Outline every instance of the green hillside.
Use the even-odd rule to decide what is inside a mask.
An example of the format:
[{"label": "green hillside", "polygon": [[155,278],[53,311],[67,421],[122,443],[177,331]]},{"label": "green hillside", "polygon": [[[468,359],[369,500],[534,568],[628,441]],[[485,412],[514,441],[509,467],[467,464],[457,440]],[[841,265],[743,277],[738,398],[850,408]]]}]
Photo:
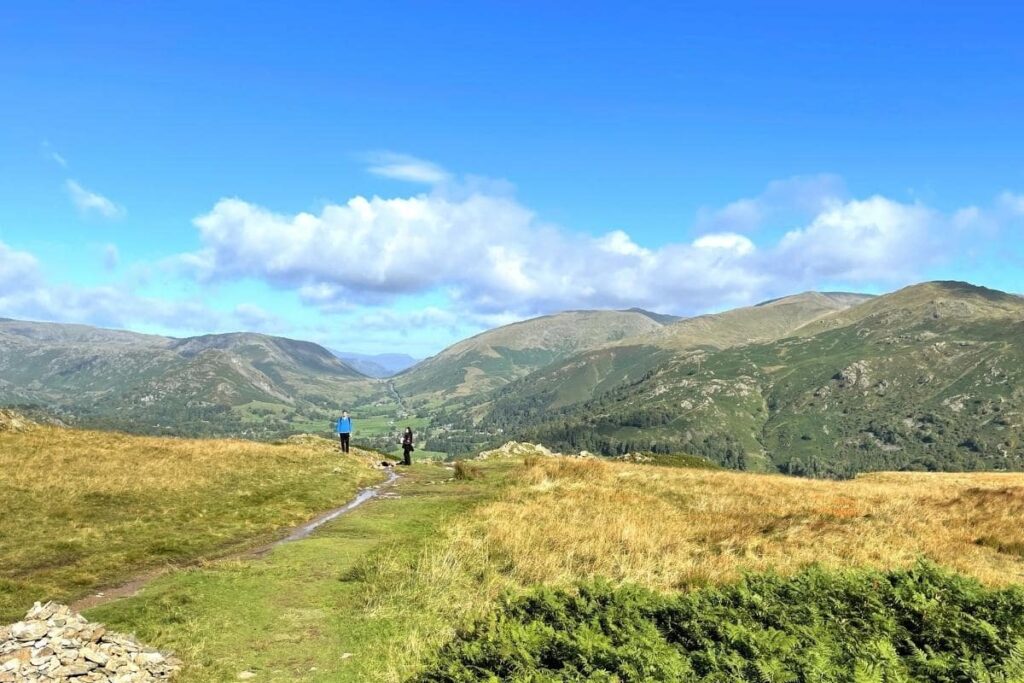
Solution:
[{"label": "green hillside", "polygon": [[179,339],[70,325],[2,320],[0,328],[0,404],[39,406],[75,423],[142,433],[171,433],[183,435],[226,434],[265,437],[328,427],[331,416],[341,407],[387,402],[384,386],[368,378],[321,347],[312,343],[249,333],[214,335]]},{"label": "green hillside", "polygon": [[641,378],[602,393],[589,400],[555,410],[507,395],[482,420],[487,428],[564,449],[586,448],[610,454],[638,450],[691,452],[735,468],[842,477],[859,471],[889,469],[1021,469],[1024,465],[1024,301],[1019,297],[959,283],[927,283],[884,296],[823,318],[778,341],[682,354],[660,363]]},{"label": "green hillside", "polygon": [[[868,296],[858,294],[809,292],[721,313],[671,321],[664,326],[575,355],[549,365],[490,394],[482,394],[443,414],[438,422],[455,424],[457,433],[481,434],[476,428],[514,430],[543,418],[553,409],[562,409],[606,394],[620,387],[638,382],[651,373],[700,351],[712,351],[760,341],[770,341],[791,335],[809,323],[868,300]],[[638,418],[637,423],[643,426],[648,421]],[[451,437],[452,444],[463,443]],[[464,439],[467,446],[473,439]]]},{"label": "green hillside", "polygon": [[453,345],[394,378],[395,388],[415,404],[438,405],[466,399],[474,399],[545,366],[586,350],[660,329],[673,318],[635,309],[627,311],[573,311],[535,318],[490,330]]}]

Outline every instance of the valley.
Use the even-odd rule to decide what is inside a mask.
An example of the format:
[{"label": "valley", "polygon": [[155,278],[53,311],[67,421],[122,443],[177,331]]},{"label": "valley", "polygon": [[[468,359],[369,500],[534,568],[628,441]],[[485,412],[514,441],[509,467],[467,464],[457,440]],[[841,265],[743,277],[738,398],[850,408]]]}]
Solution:
[{"label": "valley", "polygon": [[933,281],[876,297],[840,292],[809,292],[715,314],[683,319],[641,311],[574,311],[545,316],[486,331],[388,377],[368,377],[329,351],[312,343],[245,333],[174,339],[69,325],[0,321],[0,404],[45,414],[75,425],[134,433],[277,439],[304,432],[330,436],[335,415],[344,407],[357,417],[357,442],[393,454],[401,428],[413,426],[422,455],[439,458],[467,455],[512,439],[543,443],[555,449],[614,455],[648,452],[697,455],[729,468],[833,478],[880,470],[1019,470],[1024,468],[1024,298],[963,283]]}]

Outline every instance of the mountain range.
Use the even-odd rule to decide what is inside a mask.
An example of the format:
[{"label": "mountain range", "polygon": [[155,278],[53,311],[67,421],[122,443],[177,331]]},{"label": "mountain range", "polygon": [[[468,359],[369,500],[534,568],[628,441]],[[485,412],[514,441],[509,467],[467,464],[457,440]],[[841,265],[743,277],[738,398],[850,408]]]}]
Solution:
[{"label": "mountain range", "polygon": [[[452,407],[444,417],[453,435],[488,433],[537,441],[566,450],[587,449],[608,454],[633,451],[682,452],[704,456],[732,468],[844,477],[868,469],[1021,469],[1024,465],[1024,298],[954,281],[916,285],[881,297],[805,294],[717,315],[681,321],[656,334],[597,348],[537,371],[478,401]],[[746,343],[736,329],[752,331]]]},{"label": "mountain range", "polygon": [[177,339],[70,325],[0,320],[0,405],[42,406],[82,424],[146,432],[243,435],[267,438],[303,430],[323,431],[339,405],[390,426],[397,416],[420,418],[421,434],[433,450],[457,454],[510,438],[538,441],[562,450],[585,449],[610,455],[641,451],[696,454],[734,468],[839,477],[876,469],[1022,469],[1024,463],[1024,298],[959,282],[930,282],[876,297],[844,292],[808,292],[710,315],[681,319],[643,311],[567,311],[482,332],[408,368],[409,357],[338,355],[312,343],[247,333]]},{"label": "mountain range", "polygon": [[181,339],[74,325],[0,319],[0,404],[42,407],[82,424],[148,433],[170,432],[183,435],[232,434],[261,437],[291,432],[329,419],[340,403],[355,404],[375,399],[383,393],[376,382],[314,343],[250,333],[208,335]]}]

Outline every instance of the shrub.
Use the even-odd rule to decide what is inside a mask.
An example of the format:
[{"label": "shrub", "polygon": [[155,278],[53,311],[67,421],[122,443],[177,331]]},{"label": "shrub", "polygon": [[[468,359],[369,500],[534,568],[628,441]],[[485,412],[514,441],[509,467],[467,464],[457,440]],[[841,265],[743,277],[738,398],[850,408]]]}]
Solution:
[{"label": "shrub", "polygon": [[416,680],[422,683],[485,681],[763,681],[990,682],[1024,681],[1024,589],[990,590],[971,580],[922,562],[912,569],[884,573],[866,570],[831,573],[814,567],[788,578],[772,574],[752,575],[735,584],[667,597],[636,586],[613,587],[601,582],[581,585],[572,590],[540,588],[524,596],[506,599],[498,612],[455,637]]}]

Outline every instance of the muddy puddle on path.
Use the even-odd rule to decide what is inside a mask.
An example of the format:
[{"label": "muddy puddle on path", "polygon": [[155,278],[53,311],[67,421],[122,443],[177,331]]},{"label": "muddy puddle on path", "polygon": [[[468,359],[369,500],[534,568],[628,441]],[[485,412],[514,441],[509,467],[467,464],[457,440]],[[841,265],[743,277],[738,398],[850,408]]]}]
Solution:
[{"label": "muddy puddle on path", "polygon": [[[362,490],[351,500],[342,506],[322,514],[311,521],[293,530],[283,538],[257,548],[208,559],[213,560],[236,559],[257,559],[265,556],[273,549],[283,544],[308,538],[318,528],[350,512],[365,503],[377,497],[400,478],[399,473],[391,469],[385,482]],[[73,602],[70,606],[76,613],[120,599],[134,596],[151,581],[171,571],[182,569],[192,566],[198,566],[198,562],[191,565],[153,569],[117,586],[106,589]]]}]

